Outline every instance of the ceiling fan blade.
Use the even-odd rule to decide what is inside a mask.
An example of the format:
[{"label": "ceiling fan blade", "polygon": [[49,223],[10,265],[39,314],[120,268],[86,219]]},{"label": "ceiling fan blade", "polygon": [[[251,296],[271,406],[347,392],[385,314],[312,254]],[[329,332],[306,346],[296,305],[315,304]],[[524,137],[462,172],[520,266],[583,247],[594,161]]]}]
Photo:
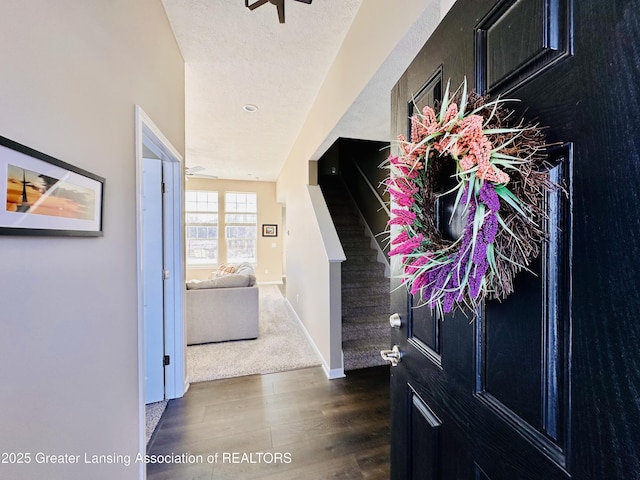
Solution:
[{"label": "ceiling fan blade", "polygon": [[193,165],[195,166],[188,167],[185,169],[185,173],[188,174],[195,174],[202,171],[206,170],[205,168],[199,165]]},{"label": "ceiling fan blade", "polygon": [[307,4],[311,4],[312,2],[312,0],[294,0],[300,2]]},{"label": "ceiling fan blade", "polygon": [[254,3],[250,5],[249,2],[251,0],[245,0],[245,6],[251,10],[253,10],[263,5],[269,1],[270,0],[258,0]]},{"label": "ceiling fan blade", "polygon": [[279,23],[285,23],[285,13],[284,8],[285,8],[284,4],[284,0],[281,0],[281,1],[277,3],[278,14],[279,18]]},{"label": "ceiling fan blade", "polygon": [[187,174],[185,178],[187,178],[185,179],[191,178],[210,179],[215,180],[219,179],[219,177],[215,175],[201,174],[196,173],[194,174]]}]

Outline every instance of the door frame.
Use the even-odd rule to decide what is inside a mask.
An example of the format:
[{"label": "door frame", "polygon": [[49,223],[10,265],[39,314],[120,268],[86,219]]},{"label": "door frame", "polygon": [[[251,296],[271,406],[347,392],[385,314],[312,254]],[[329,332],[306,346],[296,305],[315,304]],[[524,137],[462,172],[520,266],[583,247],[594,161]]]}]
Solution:
[{"label": "door frame", "polygon": [[184,329],[184,310],[183,303],[185,279],[184,258],[184,241],[183,192],[184,178],[183,158],[139,105],[135,105],[136,194],[137,264],[138,338],[139,435],[139,452],[146,452],[145,373],[144,329],[144,284],[143,267],[144,239],[142,225],[142,206],[143,145],[151,145],[161,158],[165,172],[164,179],[166,189],[163,233],[165,238],[164,255],[167,268],[171,273],[164,286],[165,298],[164,306],[165,332],[164,346],[166,355],[170,355],[171,361],[165,368],[165,398],[169,399],[182,397],[188,388],[188,380],[186,374],[186,351]]}]

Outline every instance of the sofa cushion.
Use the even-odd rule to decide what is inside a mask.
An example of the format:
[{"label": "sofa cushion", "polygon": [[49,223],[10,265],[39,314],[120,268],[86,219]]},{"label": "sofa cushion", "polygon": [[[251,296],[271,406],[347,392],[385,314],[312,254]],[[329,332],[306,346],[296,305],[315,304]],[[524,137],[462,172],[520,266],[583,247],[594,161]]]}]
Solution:
[{"label": "sofa cushion", "polygon": [[251,275],[237,274],[228,274],[220,277],[208,280],[191,280],[186,282],[186,286],[187,290],[222,288],[226,288],[249,287],[255,285],[255,276]]},{"label": "sofa cushion", "polygon": [[205,281],[197,280],[190,280],[186,282],[186,286],[187,290],[203,289],[212,288],[216,288],[216,280],[203,280]]},{"label": "sofa cushion", "polygon": [[250,275],[234,274],[229,274],[218,278],[215,281],[217,285],[217,288],[242,287],[252,286],[252,278]]}]

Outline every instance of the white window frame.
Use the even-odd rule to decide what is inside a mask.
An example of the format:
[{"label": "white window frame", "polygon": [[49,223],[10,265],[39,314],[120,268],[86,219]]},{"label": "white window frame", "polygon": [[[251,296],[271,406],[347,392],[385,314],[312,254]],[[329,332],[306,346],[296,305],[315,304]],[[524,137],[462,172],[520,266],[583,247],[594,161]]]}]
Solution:
[{"label": "white window frame", "polygon": [[[207,190],[188,190],[185,195],[185,218],[186,266],[189,268],[211,268],[218,264],[220,260],[220,213],[219,192]],[[198,228],[203,227],[207,228],[216,227],[217,231],[217,236],[215,237],[216,247],[216,258],[212,259],[206,259],[199,261],[190,257],[189,258],[190,240],[188,233],[190,227]],[[190,194],[195,194],[196,198],[200,194],[206,194],[206,197],[215,196],[215,210],[211,210],[206,208],[202,209],[198,208],[194,209],[190,209],[190,204],[194,202],[189,199]],[[215,215],[215,223],[189,222],[189,214],[210,214]],[[201,203],[207,205],[214,202],[208,200]],[[196,205],[200,202],[196,199]]]},{"label": "white window frame", "polygon": [[[227,262],[231,263],[248,262],[253,264],[257,264],[258,251],[258,197],[257,192],[244,192],[228,191],[224,193],[225,197],[224,204],[224,232]],[[229,241],[234,239],[228,236],[229,229],[236,227],[253,227],[254,253],[253,258],[247,258],[243,259],[235,258],[230,258],[230,252]],[[252,196],[256,202],[244,202],[244,208],[240,206],[230,210],[230,205],[238,206],[238,201],[230,201],[230,196],[239,195]],[[228,220],[230,215],[237,216],[245,216],[244,221],[235,221],[229,222]],[[252,216],[255,221],[246,221]]]}]

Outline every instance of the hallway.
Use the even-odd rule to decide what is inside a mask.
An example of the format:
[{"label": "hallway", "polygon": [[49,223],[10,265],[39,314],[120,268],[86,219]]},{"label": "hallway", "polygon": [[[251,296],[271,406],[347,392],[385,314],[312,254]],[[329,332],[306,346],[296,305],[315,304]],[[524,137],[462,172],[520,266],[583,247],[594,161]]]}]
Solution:
[{"label": "hallway", "polygon": [[148,480],[173,479],[306,479],[352,478],[389,479],[389,366],[350,371],[348,377],[329,381],[320,367],[263,375],[255,375],[194,384],[183,398],[170,401],[166,411],[148,446],[148,455],[191,455],[184,464],[172,463],[149,463]]}]

